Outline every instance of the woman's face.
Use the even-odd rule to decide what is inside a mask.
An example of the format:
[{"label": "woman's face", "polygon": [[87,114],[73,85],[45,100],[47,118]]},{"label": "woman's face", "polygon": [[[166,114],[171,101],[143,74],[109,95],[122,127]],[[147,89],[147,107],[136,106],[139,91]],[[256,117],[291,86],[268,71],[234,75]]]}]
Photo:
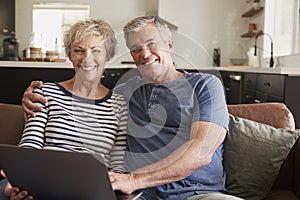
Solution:
[{"label": "woman's face", "polygon": [[91,35],[88,35],[78,43],[72,44],[70,56],[70,59],[73,65],[76,75],[77,82],[78,81],[99,82],[101,78],[103,72],[104,66],[108,58],[103,38]]}]

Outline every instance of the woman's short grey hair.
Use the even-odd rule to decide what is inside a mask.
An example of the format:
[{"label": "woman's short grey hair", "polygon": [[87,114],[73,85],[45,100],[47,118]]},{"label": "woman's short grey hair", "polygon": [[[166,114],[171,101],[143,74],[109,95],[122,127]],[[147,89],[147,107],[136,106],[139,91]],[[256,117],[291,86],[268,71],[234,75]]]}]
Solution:
[{"label": "woman's short grey hair", "polygon": [[78,43],[87,36],[91,35],[96,36],[103,37],[106,50],[108,58],[108,60],[112,58],[115,55],[117,47],[117,41],[115,37],[115,34],[112,28],[105,20],[101,19],[85,19],[87,20],[82,20],[77,22],[70,27],[70,29],[65,32],[64,37],[64,43],[65,51],[66,55],[70,58],[70,56],[72,45]]},{"label": "woman's short grey hair", "polygon": [[140,16],[142,17],[138,17],[132,20],[125,25],[123,29],[126,42],[126,43],[128,47],[128,35],[129,35],[131,31],[137,32],[147,25],[147,24],[152,23],[157,27],[160,33],[163,40],[163,41],[167,42],[170,39],[172,39],[172,33],[168,27],[166,23],[165,23],[156,16]]}]

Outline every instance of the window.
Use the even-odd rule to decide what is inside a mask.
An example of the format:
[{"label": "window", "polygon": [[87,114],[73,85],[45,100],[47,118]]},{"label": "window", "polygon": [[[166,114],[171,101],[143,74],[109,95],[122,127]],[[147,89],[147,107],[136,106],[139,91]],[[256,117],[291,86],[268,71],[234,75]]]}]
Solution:
[{"label": "window", "polygon": [[[281,56],[293,54],[299,52],[299,8],[299,0],[266,0],[265,21],[265,28],[264,32],[269,34],[272,37],[274,45],[274,56]],[[270,45],[270,41],[266,38],[263,45],[265,50],[263,56],[264,57],[270,57],[269,50],[271,49]]]},{"label": "window", "polygon": [[46,50],[54,50],[56,47],[60,54],[62,52],[64,53],[62,45],[63,34],[66,29],[71,25],[77,21],[80,20],[89,18],[90,14],[90,10],[89,5],[83,4],[77,4],[55,3],[44,3],[40,4],[33,4],[33,30],[30,41],[30,46],[41,47],[43,52],[46,52]]}]

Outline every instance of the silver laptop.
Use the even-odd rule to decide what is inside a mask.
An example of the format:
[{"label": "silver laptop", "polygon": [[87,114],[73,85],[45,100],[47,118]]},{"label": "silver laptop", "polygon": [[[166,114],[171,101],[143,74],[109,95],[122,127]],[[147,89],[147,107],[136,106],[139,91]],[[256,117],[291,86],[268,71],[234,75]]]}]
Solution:
[{"label": "silver laptop", "polygon": [[59,151],[22,148],[10,145],[0,145],[0,168],[4,170],[9,181],[14,185],[32,192],[36,200],[98,200],[102,199],[107,200],[123,200],[136,199],[142,194],[138,190],[134,194],[128,195],[113,191],[109,178],[107,169],[101,156],[92,154],[84,153],[65,152]]}]

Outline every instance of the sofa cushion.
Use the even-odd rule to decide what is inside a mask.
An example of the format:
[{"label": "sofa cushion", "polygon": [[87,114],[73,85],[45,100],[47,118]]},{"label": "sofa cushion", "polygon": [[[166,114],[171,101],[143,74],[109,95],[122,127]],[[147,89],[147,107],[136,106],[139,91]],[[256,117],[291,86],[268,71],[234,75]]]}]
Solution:
[{"label": "sofa cushion", "polygon": [[235,117],[230,114],[229,127],[229,133],[225,141],[224,150],[224,165],[227,175],[226,186],[228,194],[230,194],[247,199],[263,199],[270,190],[280,169],[280,167],[299,135],[300,133],[286,129],[277,129],[271,126],[242,118]]}]

